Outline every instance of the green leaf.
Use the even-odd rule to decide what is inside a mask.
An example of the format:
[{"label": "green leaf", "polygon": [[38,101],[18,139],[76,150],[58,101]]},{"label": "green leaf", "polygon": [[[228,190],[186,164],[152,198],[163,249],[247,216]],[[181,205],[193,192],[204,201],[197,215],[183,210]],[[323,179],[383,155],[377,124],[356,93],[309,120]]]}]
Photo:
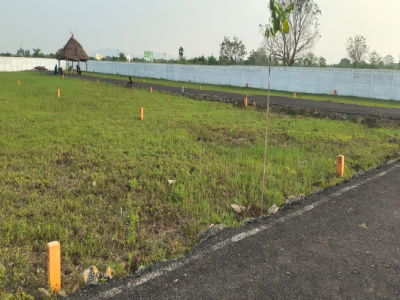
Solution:
[{"label": "green leaf", "polygon": [[275,33],[280,30],[280,23],[279,19],[275,19],[274,21],[273,28],[274,33]]},{"label": "green leaf", "polygon": [[270,0],[270,9],[272,13],[272,15],[275,11],[275,1],[274,0]]},{"label": "green leaf", "polygon": [[294,8],[294,3],[292,3],[286,8],[285,12],[286,10],[286,13],[290,13]]},{"label": "green leaf", "polygon": [[267,29],[265,34],[267,38],[268,40],[270,35],[270,31],[271,30]]},{"label": "green leaf", "polygon": [[284,32],[287,34],[291,33],[290,32],[290,27],[286,19],[284,19],[282,20],[283,28]]}]

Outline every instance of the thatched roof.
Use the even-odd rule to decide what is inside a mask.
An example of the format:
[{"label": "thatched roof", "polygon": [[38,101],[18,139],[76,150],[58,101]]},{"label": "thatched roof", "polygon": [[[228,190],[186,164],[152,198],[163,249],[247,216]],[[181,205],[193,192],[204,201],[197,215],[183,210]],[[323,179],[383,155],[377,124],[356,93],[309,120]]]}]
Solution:
[{"label": "thatched roof", "polygon": [[57,52],[56,57],[59,60],[80,61],[85,61],[89,60],[89,58],[87,54],[84,50],[80,43],[74,38],[73,34],[61,51]]}]

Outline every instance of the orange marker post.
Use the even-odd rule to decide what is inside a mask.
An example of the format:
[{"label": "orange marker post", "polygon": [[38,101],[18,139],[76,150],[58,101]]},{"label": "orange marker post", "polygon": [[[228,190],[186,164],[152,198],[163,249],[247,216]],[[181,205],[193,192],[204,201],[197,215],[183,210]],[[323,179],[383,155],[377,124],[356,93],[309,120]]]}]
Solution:
[{"label": "orange marker post", "polygon": [[202,90],[202,87],[200,85],[199,90]]},{"label": "orange marker post", "polygon": [[18,85],[20,85],[20,81],[18,79]]},{"label": "orange marker post", "polygon": [[145,79],[143,79],[143,83],[145,83]]},{"label": "orange marker post", "polygon": [[244,106],[247,106],[247,97],[245,97],[244,102]]},{"label": "orange marker post", "polygon": [[151,86],[150,90],[151,94],[153,92],[153,88]]},{"label": "orange marker post", "polygon": [[248,88],[248,83],[246,83],[246,88]]},{"label": "orange marker post", "polygon": [[62,78],[64,78],[64,74],[63,73]]},{"label": "orange marker post", "polygon": [[296,93],[294,93],[293,96],[293,98],[296,98]]},{"label": "orange marker post", "polygon": [[143,120],[143,107],[141,107],[140,110],[140,120]]},{"label": "orange marker post", "polygon": [[60,97],[60,89],[58,89],[57,92],[58,97]]},{"label": "orange marker post", "polygon": [[344,167],[345,163],[343,154],[338,156],[337,171],[337,176],[339,177],[343,177],[344,175]]},{"label": "orange marker post", "polygon": [[50,285],[52,291],[59,291],[61,288],[61,262],[60,249],[60,245],[58,241],[54,241],[47,244],[48,256],[47,265],[48,277],[48,281]]},{"label": "orange marker post", "polygon": [[97,83],[99,83],[99,80],[97,80]]},{"label": "orange marker post", "polygon": [[337,90],[334,90],[334,96],[337,96]]},{"label": "orange marker post", "polygon": [[106,78],[106,76],[103,77]]}]

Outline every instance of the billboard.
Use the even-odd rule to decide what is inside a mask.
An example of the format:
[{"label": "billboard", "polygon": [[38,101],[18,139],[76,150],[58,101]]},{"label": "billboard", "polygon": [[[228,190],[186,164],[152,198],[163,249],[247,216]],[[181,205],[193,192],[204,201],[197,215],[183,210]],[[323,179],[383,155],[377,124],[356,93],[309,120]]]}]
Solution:
[{"label": "billboard", "polygon": [[144,60],[147,61],[153,62],[153,51],[144,51]]}]

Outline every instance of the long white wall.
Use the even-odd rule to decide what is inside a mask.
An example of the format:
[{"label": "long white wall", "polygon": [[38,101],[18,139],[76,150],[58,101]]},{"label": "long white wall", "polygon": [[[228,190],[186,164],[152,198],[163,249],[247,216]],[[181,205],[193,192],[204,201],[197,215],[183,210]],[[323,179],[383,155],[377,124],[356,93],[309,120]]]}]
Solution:
[{"label": "long white wall", "polygon": [[[400,101],[400,71],[353,69],[317,68],[272,67],[271,72],[271,89],[284,91],[326,94],[333,94],[335,89],[339,95],[364,97]],[[268,85],[268,67],[232,66],[206,66],[184,65],[141,63],[128,63],[110,62],[88,61],[88,71],[101,73],[127,75],[125,76],[145,77],[187,82],[188,81],[205,84],[240,86],[244,87],[247,83],[249,87],[267,89]],[[52,70],[57,62],[55,59],[0,57],[0,71],[19,71],[23,69],[32,69],[36,66],[44,66]],[[85,69],[84,63],[81,70]],[[61,66],[65,68],[65,63]]]},{"label": "long white wall", "polygon": [[[40,58],[16,57],[0,57],[0,72],[12,72],[24,70],[32,70],[35,66],[40,66],[44,67],[52,71],[57,63],[58,66],[58,60],[54,59]],[[65,68],[66,63],[61,61],[61,67]]]}]

